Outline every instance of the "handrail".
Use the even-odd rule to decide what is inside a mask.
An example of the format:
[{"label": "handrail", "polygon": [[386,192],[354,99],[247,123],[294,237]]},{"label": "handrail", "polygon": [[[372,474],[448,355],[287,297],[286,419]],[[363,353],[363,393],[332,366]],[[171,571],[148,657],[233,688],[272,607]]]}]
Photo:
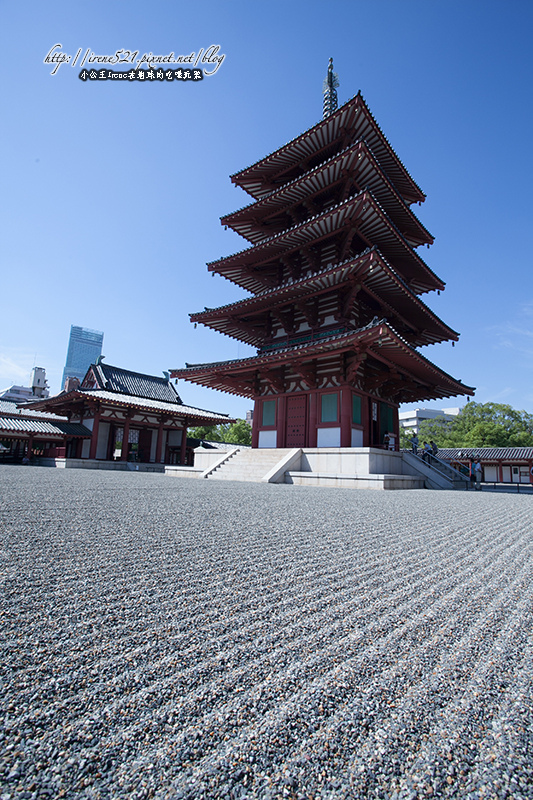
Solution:
[{"label": "handrail", "polygon": [[413,456],[427,466],[433,471],[448,481],[454,482],[456,473],[467,484],[468,480],[454,469],[431,454],[427,453],[426,455],[433,459],[447,468],[453,475],[447,474],[433,465],[427,460],[417,453],[417,454],[411,451],[406,450],[405,452]]},{"label": "handrail", "polygon": [[409,453],[425,463],[437,472],[444,474],[441,470],[439,470],[431,464],[431,460],[435,461],[451,473],[451,477],[456,477],[468,483],[470,478],[454,468],[446,461],[437,457],[432,453],[421,451],[414,453],[412,449],[406,449],[404,448],[402,452]]},{"label": "handrail", "polygon": [[416,458],[431,469],[432,470],[443,477],[447,480],[451,480],[450,476],[441,471],[434,467],[428,462],[423,458],[417,454],[415,454],[411,452],[411,455]]},{"label": "handrail", "polygon": [[434,459],[438,463],[445,467],[452,472],[452,474],[456,476],[465,481],[469,481],[469,476],[465,475],[458,470],[453,467],[449,463],[435,455],[431,453],[427,455],[429,455],[430,459]]}]

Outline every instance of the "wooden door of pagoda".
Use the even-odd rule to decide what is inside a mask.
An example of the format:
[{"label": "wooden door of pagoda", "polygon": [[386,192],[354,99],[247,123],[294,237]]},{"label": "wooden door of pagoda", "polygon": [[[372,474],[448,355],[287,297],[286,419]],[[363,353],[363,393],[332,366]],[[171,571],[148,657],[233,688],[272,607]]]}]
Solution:
[{"label": "wooden door of pagoda", "polygon": [[306,422],[307,400],[306,395],[300,395],[296,394],[287,398],[286,425],[286,437],[285,446],[289,448],[306,446]]}]

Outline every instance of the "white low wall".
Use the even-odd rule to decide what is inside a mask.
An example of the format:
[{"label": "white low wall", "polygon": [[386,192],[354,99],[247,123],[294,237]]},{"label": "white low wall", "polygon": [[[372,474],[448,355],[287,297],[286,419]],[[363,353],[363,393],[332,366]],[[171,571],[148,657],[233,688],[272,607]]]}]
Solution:
[{"label": "white low wall", "polygon": [[159,465],[146,463],[138,463],[119,461],[112,461],[77,458],[52,458],[40,457],[34,462],[40,466],[45,466],[58,468],[75,469],[93,469],[121,471],[164,472],[164,464]]},{"label": "white low wall", "polygon": [[402,456],[400,452],[369,448],[322,448],[303,448],[299,471],[307,471],[319,473],[355,475],[384,474],[405,474]]},{"label": "white low wall", "polygon": [[343,488],[389,490],[424,489],[424,480],[410,475],[382,474],[355,475],[299,472],[290,470],[286,473],[285,482],[298,485],[317,486],[336,488]]},{"label": "white low wall", "polygon": [[222,456],[231,451],[238,449],[238,446],[229,443],[226,450],[221,449],[211,449],[200,447],[194,449],[194,467],[203,471],[210,468],[215,462],[219,461]]}]

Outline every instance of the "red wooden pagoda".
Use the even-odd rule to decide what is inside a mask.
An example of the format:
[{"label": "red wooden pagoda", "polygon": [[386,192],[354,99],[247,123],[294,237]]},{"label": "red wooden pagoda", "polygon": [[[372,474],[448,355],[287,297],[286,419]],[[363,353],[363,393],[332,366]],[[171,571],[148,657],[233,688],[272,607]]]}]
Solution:
[{"label": "red wooden pagoda", "polygon": [[248,291],[252,295],[234,304],[190,315],[193,322],[199,322],[258,348],[256,355],[244,359],[191,365],[171,371],[175,377],[254,399],[253,438],[254,447],[380,446],[389,439],[398,443],[398,404],[474,393],[471,389],[438,368],[418,351],[419,346],[459,338],[420,299],[421,293],[444,289],[444,283],[430,269],[415,249],[434,240],[409,207],[425,199],[378,126],[360,93],[337,110],[331,60],[325,85],[324,120],[268,156],[231,177],[233,182],[253,196],[255,202],[221,219],[252,244],[247,249],[209,264],[208,268]]}]

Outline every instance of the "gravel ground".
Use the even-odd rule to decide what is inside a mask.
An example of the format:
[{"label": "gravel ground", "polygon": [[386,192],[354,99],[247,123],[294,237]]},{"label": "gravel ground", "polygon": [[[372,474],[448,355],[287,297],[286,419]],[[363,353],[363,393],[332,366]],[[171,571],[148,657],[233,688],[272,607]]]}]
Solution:
[{"label": "gravel ground", "polygon": [[1,525],[0,798],[391,798],[533,798],[533,603],[533,498],[529,495],[433,491],[381,492],[186,480],[145,473],[121,473],[4,466],[0,468]]}]

